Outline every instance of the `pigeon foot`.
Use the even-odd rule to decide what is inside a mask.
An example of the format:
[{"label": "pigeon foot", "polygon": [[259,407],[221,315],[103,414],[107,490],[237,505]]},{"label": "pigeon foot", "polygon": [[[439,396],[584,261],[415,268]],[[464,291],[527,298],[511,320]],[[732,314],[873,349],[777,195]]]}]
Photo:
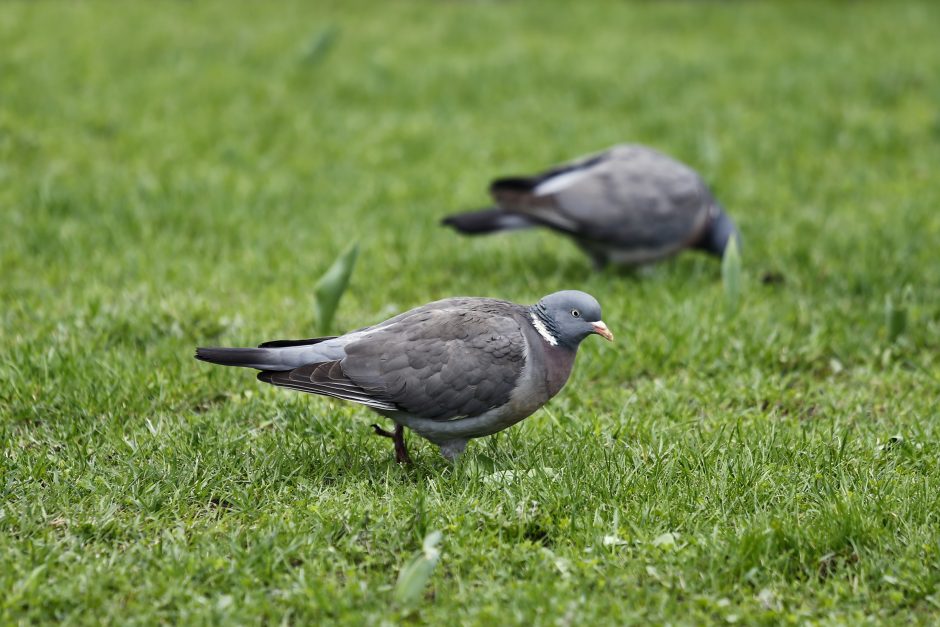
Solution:
[{"label": "pigeon foot", "polygon": [[468,440],[464,439],[454,439],[439,444],[441,454],[449,461],[454,462],[464,451],[467,445]]},{"label": "pigeon foot", "polygon": [[413,462],[408,453],[404,438],[404,426],[396,424],[394,432],[389,431],[374,423],[372,426],[376,435],[389,438],[393,440],[396,454],[396,460],[399,464],[412,465]]}]

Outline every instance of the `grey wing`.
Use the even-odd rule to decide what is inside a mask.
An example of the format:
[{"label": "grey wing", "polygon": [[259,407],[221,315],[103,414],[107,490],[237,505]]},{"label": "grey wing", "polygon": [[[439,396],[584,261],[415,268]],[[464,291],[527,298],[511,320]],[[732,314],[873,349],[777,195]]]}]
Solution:
[{"label": "grey wing", "polygon": [[508,402],[523,368],[525,359],[525,342],[521,328],[508,303],[482,300],[471,306],[418,310],[392,324],[383,327],[346,346],[347,355],[342,361],[342,369],[347,377],[372,397],[394,404],[399,410],[427,419],[448,420],[477,415]]},{"label": "grey wing", "polygon": [[715,201],[707,187],[694,170],[655,150],[642,146],[622,145],[554,170],[538,178],[530,193],[531,198],[520,207],[521,211],[547,225],[585,239],[628,247],[657,247],[690,242],[697,238],[707,223],[708,213]]},{"label": "grey wing", "polygon": [[[434,302],[401,314],[376,325],[357,330],[338,338],[317,338],[306,340],[282,340],[264,343],[262,347],[277,351],[283,358],[278,362],[288,363],[293,361],[296,367],[285,369],[267,369],[258,374],[259,380],[281,387],[313,394],[328,396],[359,403],[380,411],[398,411],[402,410],[381,385],[373,385],[367,390],[348,376],[344,369],[347,345],[357,343],[361,346],[375,346],[375,342],[395,345],[388,339],[402,329],[422,328],[421,321],[441,310],[458,311],[482,307],[503,308],[511,305],[505,302],[474,298],[452,298]],[[411,362],[420,352],[420,347],[398,342],[403,354],[412,353]],[[414,321],[418,322],[418,326],[411,326]]]},{"label": "grey wing", "polygon": [[374,409],[394,411],[398,408],[392,403],[375,397],[357,385],[346,376],[339,361],[330,361],[309,364],[287,371],[263,371],[258,374],[258,379],[277,386],[309,393],[328,396],[359,403]]}]

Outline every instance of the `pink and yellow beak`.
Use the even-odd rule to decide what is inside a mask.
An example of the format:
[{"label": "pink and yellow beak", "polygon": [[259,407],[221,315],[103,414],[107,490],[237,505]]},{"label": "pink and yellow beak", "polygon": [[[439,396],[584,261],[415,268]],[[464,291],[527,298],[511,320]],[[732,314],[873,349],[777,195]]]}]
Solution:
[{"label": "pink and yellow beak", "polygon": [[603,321],[599,321],[595,322],[592,322],[593,332],[603,337],[609,341],[613,341],[614,337],[613,335],[607,326]]}]

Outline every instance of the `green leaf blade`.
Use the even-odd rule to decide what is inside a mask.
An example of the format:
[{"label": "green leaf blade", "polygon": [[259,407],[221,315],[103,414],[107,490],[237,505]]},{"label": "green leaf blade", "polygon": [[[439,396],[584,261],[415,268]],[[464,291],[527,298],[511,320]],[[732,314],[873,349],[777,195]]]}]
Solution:
[{"label": "green leaf blade", "polygon": [[729,315],[736,313],[740,304],[741,290],[741,258],[736,237],[730,237],[722,259],[722,279],[724,288],[726,307]]},{"label": "green leaf blade", "polygon": [[357,241],[345,251],[322,276],[317,283],[314,290],[316,299],[317,321],[320,333],[329,334],[332,328],[333,320],[340,301],[347,288],[358,256],[359,248]]},{"label": "green leaf blade", "polygon": [[413,606],[420,598],[440,558],[440,552],[437,546],[441,540],[443,534],[439,531],[433,531],[424,538],[422,551],[414,556],[410,562],[401,570],[395,587],[394,596],[396,602],[405,607]]}]

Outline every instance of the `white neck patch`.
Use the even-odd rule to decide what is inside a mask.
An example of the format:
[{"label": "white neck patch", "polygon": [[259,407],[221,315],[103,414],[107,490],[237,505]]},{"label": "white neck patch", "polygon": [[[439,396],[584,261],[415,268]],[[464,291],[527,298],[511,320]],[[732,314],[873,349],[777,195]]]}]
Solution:
[{"label": "white neck patch", "polygon": [[544,340],[553,346],[557,346],[558,342],[556,337],[552,335],[540,319],[533,313],[530,316],[534,327]]}]

